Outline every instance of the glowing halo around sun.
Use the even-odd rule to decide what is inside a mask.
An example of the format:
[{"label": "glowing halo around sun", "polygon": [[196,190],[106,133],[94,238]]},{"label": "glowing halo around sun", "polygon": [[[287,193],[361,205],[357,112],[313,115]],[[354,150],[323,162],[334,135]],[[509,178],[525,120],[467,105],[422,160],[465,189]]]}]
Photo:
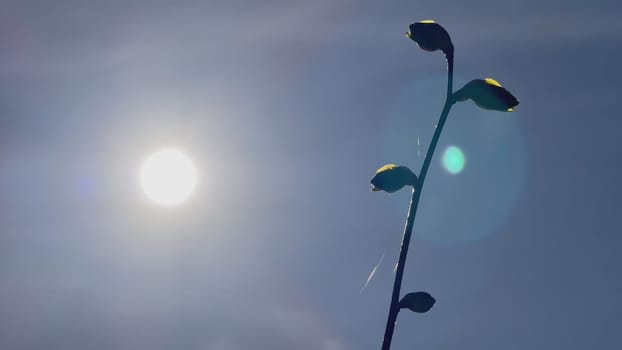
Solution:
[{"label": "glowing halo around sun", "polygon": [[147,197],[159,205],[170,207],[180,205],[191,196],[196,186],[197,180],[197,171],[191,159],[185,154],[178,149],[170,148],[166,148],[157,151],[145,159],[140,167],[139,178],[140,186]]}]

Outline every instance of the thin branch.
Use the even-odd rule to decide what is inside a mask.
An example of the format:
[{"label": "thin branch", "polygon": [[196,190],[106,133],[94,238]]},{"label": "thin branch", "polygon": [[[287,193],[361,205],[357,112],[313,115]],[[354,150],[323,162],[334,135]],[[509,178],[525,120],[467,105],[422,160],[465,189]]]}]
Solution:
[{"label": "thin branch", "polygon": [[452,97],[453,81],[453,50],[447,55],[448,67],[448,75],[446,100],[438,123],[435,128],[434,134],[426,154],[419,176],[418,186],[413,188],[410,204],[402,241],[395,279],[393,289],[391,303],[382,346],[382,350],[389,350],[391,345],[395,325],[399,311],[399,301],[402,279],[407,255],[412,234],[413,226],[425,178],[444,125],[450,110],[454,102]]}]

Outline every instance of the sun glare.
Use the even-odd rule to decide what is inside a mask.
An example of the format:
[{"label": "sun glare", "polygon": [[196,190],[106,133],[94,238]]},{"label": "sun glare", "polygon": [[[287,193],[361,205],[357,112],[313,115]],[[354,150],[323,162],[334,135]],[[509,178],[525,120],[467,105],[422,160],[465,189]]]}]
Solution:
[{"label": "sun glare", "polygon": [[139,179],[142,189],[148,198],[160,205],[165,206],[175,206],[181,204],[190,197],[196,185],[197,179],[197,173],[194,165],[192,161],[189,157],[179,150],[171,148],[165,148],[157,151],[144,160],[140,169]]}]

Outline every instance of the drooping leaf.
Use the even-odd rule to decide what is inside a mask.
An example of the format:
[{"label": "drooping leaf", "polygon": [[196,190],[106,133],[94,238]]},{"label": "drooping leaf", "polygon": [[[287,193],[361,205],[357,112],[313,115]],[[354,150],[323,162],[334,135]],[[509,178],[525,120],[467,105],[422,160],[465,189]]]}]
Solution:
[{"label": "drooping leaf", "polygon": [[453,45],[451,41],[449,33],[441,26],[432,20],[425,20],[421,21],[415,22],[409,26],[409,30],[405,35],[412,40],[422,49],[428,51],[434,51],[439,50],[443,51],[448,58],[453,55]]},{"label": "drooping leaf", "polygon": [[428,311],[432,308],[436,301],[429,293],[420,291],[421,292],[408,293],[399,303],[400,308],[406,308],[418,313],[424,313]]},{"label": "drooping leaf", "polygon": [[408,167],[395,165],[396,164],[387,164],[377,170],[375,176],[371,179],[372,191],[385,191],[391,193],[395,192],[408,185],[415,187],[417,183],[417,177]]},{"label": "drooping leaf", "polygon": [[486,78],[484,79],[476,79],[469,82],[462,88],[454,93],[454,99],[457,101],[464,101],[470,99],[474,101],[478,106],[484,109],[509,112],[512,112],[519,103],[518,99],[515,97],[497,81],[491,78]]}]

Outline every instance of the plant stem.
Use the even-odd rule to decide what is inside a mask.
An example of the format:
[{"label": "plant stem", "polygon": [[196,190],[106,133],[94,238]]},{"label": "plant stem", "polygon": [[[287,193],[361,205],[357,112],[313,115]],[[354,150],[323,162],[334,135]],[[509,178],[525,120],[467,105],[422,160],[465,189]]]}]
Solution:
[{"label": "plant stem", "polygon": [[382,350],[389,350],[390,348],[397,316],[399,312],[399,301],[402,279],[407,255],[412,234],[413,226],[425,178],[444,125],[450,110],[454,102],[452,97],[453,81],[453,49],[451,54],[447,56],[448,68],[447,95],[443,109],[429,146],[419,175],[418,186],[413,187],[411,199],[402,241],[395,279],[393,289],[391,302],[382,346]]}]

